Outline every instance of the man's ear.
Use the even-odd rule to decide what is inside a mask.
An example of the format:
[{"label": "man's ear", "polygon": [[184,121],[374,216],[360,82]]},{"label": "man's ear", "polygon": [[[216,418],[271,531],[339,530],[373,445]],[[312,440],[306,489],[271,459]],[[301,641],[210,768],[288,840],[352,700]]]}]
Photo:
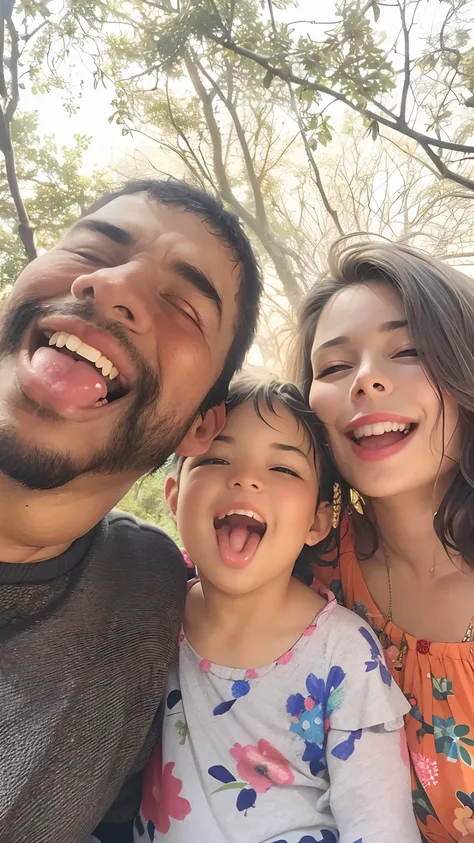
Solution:
[{"label": "man's ear", "polygon": [[177,478],[172,475],[168,475],[165,480],[164,487],[164,496],[170,511],[172,517],[176,524],[176,518],[179,486]]},{"label": "man's ear", "polygon": [[305,544],[313,546],[323,540],[329,533],[332,526],[333,512],[333,507],[327,502],[321,502],[315,514],[314,520],[308,533]]},{"label": "man's ear", "polygon": [[224,426],[226,418],[225,405],[221,404],[208,410],[204,416],[198,416],[175,452],[179,455],[189,457],[199,456],[208,450],[213,440],[220,432]]}]

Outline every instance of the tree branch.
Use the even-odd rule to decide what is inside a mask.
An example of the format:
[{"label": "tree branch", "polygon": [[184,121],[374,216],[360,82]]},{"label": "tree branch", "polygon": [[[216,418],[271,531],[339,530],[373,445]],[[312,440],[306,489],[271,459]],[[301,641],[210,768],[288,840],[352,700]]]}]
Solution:
[{"label": "tree branch", "polygon": [[287,83],[289,81],[300,87],[330,96],[343,103],[352,110],[391,129],[407,136],[423,145],[432,145],[439,148],[467,153],[474,153],[474,147],[450,142],[428,136],[400,123],[399,119],[392,121],[383,116],[352,101],[342,93],[319,83],[313,82],[296,74],[290,69],[282,70],[271,63],[270,59],[238,45],[233,40],[217,35],[210,30],[206,33],[209,39],[232,52],[250,60],[264,68],[272,75]]}]

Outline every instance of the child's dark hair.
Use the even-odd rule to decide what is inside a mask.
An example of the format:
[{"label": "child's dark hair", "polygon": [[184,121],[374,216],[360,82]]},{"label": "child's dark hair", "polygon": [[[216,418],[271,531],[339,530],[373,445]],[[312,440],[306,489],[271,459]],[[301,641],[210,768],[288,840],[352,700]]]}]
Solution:
[{"label": "child's dark hair", "polygon": [[[323,501],[332,502],[334,482],[340,478],[336,476],[327,446],[324,427],[305,402],[300,391],[293,383],[280,381],[276,379],[263,380],[247,375],[239,375],[231,384],[226,404],[227,416],[240,406],[251,401],[256,413],[266,423],[270,422],[262,415],[266,411],[278,417],[278,404],[283,405],[295,418],[299,426],[303,427],[309,438],[318,472],[319,486],[317,506]],[[314,577],[313,564],[325,564],[323,557],[327,558],[329,553],[332,557],[338,541],[337,531],[331,529],[328,536],[315,547],[304,546],[295,563],[293,575],[307,584],[311,583]],[[178,457],[173,461],[171,470],[178,478],[186,457]]]}]

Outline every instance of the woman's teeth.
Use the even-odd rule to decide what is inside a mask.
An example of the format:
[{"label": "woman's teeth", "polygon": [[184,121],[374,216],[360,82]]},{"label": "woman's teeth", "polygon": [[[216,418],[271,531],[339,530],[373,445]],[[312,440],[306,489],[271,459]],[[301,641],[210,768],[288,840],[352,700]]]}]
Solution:
[{"label": "woman's teeth", "polygon": [[59,349],[64,347],[88,361],[92,363],[102,372],[103,376],[113,380],[119,376],[119,372],[112,362],[107,358],[97,349],[83,342],[75,335],[62,332],[55,332],[49,339],[49,345]]},{"label": "woman's teeth", "polygon": [[357,440],[363,437],[376,436],[393,431],[401,431],[405,436],[409,433],[411,425],[410,423],[396,422],[380,422],[370,425],[365,425],[354,429],[353,432],[354,438]]}]

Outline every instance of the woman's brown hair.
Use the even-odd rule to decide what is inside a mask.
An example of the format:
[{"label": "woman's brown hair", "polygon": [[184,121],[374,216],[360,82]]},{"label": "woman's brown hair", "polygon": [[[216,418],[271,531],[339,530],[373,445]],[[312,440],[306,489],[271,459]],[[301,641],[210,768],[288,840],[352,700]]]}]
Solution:
[{"label": "woman's brown hair", "polygon": [[311,352],[316,328],[323,309],[334,295],[350,286],[370,282],[384,282],[398,293],[403,304],[409,329],[422,364],[439,398],[442,421],[444,425],[444,409],[443,394],[449,394],[460,407],[461,451],[457,473],[434,518],[434,528],[445,549],[459,553],[474,568],[473,528],[474,524],[474,280],[453,268],[407,246],[381,241],[372,241],[354,244],[343,238],[331,248],[328,270],[307,296],[300,310],[294,361],[295,375],[304,397],[308,402],[313,376],[311,362]]}]

